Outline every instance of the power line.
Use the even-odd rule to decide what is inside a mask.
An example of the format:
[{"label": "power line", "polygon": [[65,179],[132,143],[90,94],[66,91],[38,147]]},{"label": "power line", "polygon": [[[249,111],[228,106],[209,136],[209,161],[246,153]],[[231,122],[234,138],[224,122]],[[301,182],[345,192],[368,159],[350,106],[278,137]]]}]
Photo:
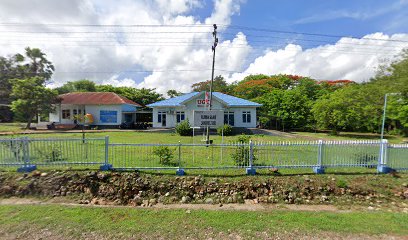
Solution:
[{"label": "power line", "polygon": [[[186,28],[184,27],[193,28],[208,28],[212,27],[212,24],[152,24],[111,24],[113,25],[105,24],[79,24],[39,23],[19,23],[15,22],[8,23],[2,22],[0,26],[13,26],[22,27],[37,26],[60,27],[72,27],[105,28]],[[315,33],[306,32],[288,31],[280,30],[264,28],[258,28],[246,26],[234,25],[219,25],[228,29],[245,30],[249,31],[266,32],[287,34],[291,34],[311,36],[315,36],[331,38],[341,38],[346,37],[350,38],[361,39],[361,38],[353,36],[331,35],[333,34]],[[408,40],[387,39],[371,38],[363,38],[365,39],[377,41],[382,41],[401,42],[408,43]],[[122,33],[125,31],[120,31],[118,32],[110,32],[113,33]],[[189,32],[180,32],[183,33],[191,33]],[[198,32],[201,33],[209,33],[207,32]],[[82,33],[90,33],[88,31]],[[45,33],[51,33],[50,31]],[[60,33],[65,33],[63,32],[57,32]]]}]

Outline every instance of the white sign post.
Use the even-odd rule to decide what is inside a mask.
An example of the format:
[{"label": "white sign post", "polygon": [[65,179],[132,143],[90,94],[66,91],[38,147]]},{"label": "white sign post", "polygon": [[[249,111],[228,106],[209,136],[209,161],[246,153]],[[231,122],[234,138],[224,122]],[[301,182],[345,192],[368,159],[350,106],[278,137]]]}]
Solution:
[{"label": "white sign post", "polygon": [[213,110],[207,110],[205,111],[194,111],[194,120],[193,127],[203,127],[216,128],[222,126],[224,123],[224,116],[223,111]]}]

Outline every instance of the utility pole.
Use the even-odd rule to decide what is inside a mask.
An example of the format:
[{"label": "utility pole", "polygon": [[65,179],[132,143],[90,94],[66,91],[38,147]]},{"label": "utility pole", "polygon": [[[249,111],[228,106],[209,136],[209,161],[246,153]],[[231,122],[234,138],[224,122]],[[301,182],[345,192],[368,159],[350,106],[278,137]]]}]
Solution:
[{"label": "utility pole", "polygon": [[[214,38],[214,42],[212,48],[213,56],[212,67],[212,71],[210,87],[209,106],[209,110],[211,110],[212,106],[212,91],[214,76],[215,57],[215,51],[218,44],[217,31],[217,25],[213,23],[213,27],[214,29],[212,34]],[[206,143],[208,144],[210,143],[209,134],[209,126],[207,126],[207,132]]]},{"label": "utility pole", "polygon": [[384,136],[384,130],[386,115],[387,102],[388,96],[393,95],[397,95],[400,93],[386,93],[385,96],[384,100],[383,115],[381,130],[381,141],[383,140]]}]

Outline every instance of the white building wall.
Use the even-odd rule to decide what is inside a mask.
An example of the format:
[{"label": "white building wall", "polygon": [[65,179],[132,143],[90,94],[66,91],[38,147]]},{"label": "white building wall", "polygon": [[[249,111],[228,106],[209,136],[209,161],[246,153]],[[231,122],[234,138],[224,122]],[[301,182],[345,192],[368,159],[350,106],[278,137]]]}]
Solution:
[{"label": "white building wall", "polygon": [[[74,122],[74,110],[81,110],[83,114],[84,110],[84,106],[82,105],[60,104],[62,105],[56,105],[55,112],[49,114],[49,121],[63,124],[73,124]],[[68,110],[70,111],[70,115],[69,118],[65,118],[65,120],[62,115],[62,110]]]},{"label": "white building wall", "polygon": [[[176,112],[178,111],[185,112],[185,118],[189,120],[192,127],[194,119],[193,115],[194,111],[200,111],[207,110],[207,107],[197,105],[197,99],[204,99],[204,94],[201,94],[193,98],[183,106],[179,107],[153,107],[153,127],[161,128],[163,124],[158,122],[158,112],[162,111],[166,112],[166,128],[171,128],[175,127],[177,123]],[[234,127],[256,128],[256,107],[233,107],[229,108],[215,98],[213,98],[212,110],[229,111],[234,112]],[[244,123],[242,115],[244,111],[251,112],[251,123]],[[171,111],[174,114],[170,114]]]},{"label": "white building wall", "polygon": [[[234,108],[229,108],[228,111],[233,111],[234,113],[235,128],[236,127],[254,128],[256,128],[256,108],[250,108],[232,107]],[[243,112],[250,112],[251,116],[251,122],[249,123],[244,123],[243,120]]]},{"label": "white building wall", "polygon": [[56,106],[55,107],[55,112],[51,112],[49,115],[49,121],[52,122],[56,122],[56,123],[60,122],[60,113],[61,115],[60,106],[58,105]]},{"label": "white building wall", "polygon": [[[85,108],[85,113],[90,114],[92,114],[94,121],[91,125],[120,125],[122,122],[122,112],[121,105],[86,105]],[[116,119],[117,121],[113,123],[105,123],[100,121],[100,112],[101,110],[110,111],[116,111],[117,113],[117,117]]]}]

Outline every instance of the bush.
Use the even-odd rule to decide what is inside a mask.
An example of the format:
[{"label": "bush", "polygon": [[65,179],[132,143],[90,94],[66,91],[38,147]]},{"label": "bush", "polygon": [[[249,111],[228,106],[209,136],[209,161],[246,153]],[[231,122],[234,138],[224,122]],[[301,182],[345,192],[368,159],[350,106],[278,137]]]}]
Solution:
[{"label": "bush", "polygon": [[222,135],[226,136],[230,136],[233,135],[233,130],[232,126],[228,125],[229,124],[224,124],[224,125],[218,128],[217,127],[217,131],[218,135],[222,136]]},{"label": "bush", "polygon": [[36,149],[40,158],[46,162],[50,163],[53,162],[57,162],[66,161],[67,159],[63,157],[63,153],[60,146],[58,145],[53,145],[45,149]]},{"label": "bush", "polygon": [[159,160],[160,164],[165,165],[173,165],[175,164],[170,161],[174,158],[173,152],[169,147],[165,146],[157,146],[159,147],[154,147],[153,152],[153,154],[159,157]]},{"label": "bush", "polygon": [[188,120],[185,120],[180,123],[176,125],[175,129],[176,133],[177,133],[181,136],[191,136],[192,134],[192,130],[190,124]]},{"label": "bush", "polygon": [[358,153],[360,154],[355,154],[354,157],[357,164],[362,165],[368,168],[374,168],[377,166],[378,162],[378,155],[371,154],[367,153]]},{"label": "bush", "polygon": [[336,186],[340,188],[347,188],[348,186],[347,182],[344,180],[341,179],[337,181]]},{"label": "bush", "polygon": [[[247,135],[243,134],[238,137],[238,143],[241,144],[237,146],[235,150],[236,151],[231,154],[231,156],[237,166],[249,166],[250,155],[250,151],[249,142],[251,137]],[[255,165],[256,158],[255,153],[255,149],[253,149],[252,164]]]}]

